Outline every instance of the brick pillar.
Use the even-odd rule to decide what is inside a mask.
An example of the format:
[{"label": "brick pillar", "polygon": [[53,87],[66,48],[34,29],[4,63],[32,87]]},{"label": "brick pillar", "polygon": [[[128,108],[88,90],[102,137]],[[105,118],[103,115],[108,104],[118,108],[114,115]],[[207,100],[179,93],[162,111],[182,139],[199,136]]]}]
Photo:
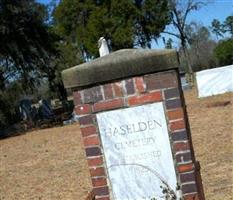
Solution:
[{"label": "brick pillar", "polygon": [[[97,200],[107,200],[111,199],[111,191],[106,168],[96,116],[97,113],[112,110],[132,107],[157,102],[163,102],[164,106],[172,151],[177,177],[182,193],[183,198],[186,200],[196,199],[194,200],[201,200],[200,187],[197,181],[197,177],[195,165],[195,160],[188,123],[182,91],[180,85],[179,76],[177,67],[157,71],[154,68],[154,72],[142,70],[128,77],[128,73],[125,77],[110,78],[113,80],[102,80],[96,83],[79,87],[73,91],[76,114],[80,116],[79,121],[88,164],[93,188],[93,193]],[[66,77],[68,75],[62,75]],[[145,65],[147,64],[145,60]]]}]

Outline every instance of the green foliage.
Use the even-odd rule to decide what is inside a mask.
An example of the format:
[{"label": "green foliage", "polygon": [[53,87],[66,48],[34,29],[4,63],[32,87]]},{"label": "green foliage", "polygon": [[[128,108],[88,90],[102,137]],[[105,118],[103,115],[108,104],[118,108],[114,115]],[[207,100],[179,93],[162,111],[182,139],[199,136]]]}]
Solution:
[{"label": "green foliage", "polygon": [[212,31],[216,36],[217,37],[223,37],[223,33],[222,26],[219,20],[215,19],[214,19],[211,24],[211,27]]},{"label": "green foliage", "polygon": [[50,36],[47,30],[47,26],[44,22],[47,18],[47,14],[46,7],[32,0],[0,0],[0,127],[2,127],[11,124],[15,121],[15,107],[18,101],[28,88],[32,88],[40,82],[36,77],[40,76],[39,68],[46,65],[44,61],[48,58],[48,52],[52,51],[52,47],[50,44]]},{"label": "green foliage", "polygon": [[[60,72],[67,64],[71,64],[72,57],[74,52],[72,48],[64,47],[59,43],[60,37],[58,37],[48,23],[48,8],[42,4],[38,3],[33,0],[0,0],[0,122],[0,126],[8,125],[14,122],[14,112],[15,106],[21,97],[30,93],[37,97],[37,90],[44,81],[48,82],[49,87],[53,93],[57,93],[56,97],[66,98],[66,93],[60,77]],[[44,89],[44,95],[48,89]],[[61,67],[62,63],[65,65]]]},{"label": "green foliage", "polygon": [[229,32],[232,38],[233,36],[233,15],[229,16],[225,19],[225,20],[223,24],[224,32]]},{"label": "green foliage", "polygon": [[[210,32],[207,27],[204,26],[195,22],[192,22],[186,26],[185,33],[187,37],[187,40],[189,45],[187,50],[189,56],[193,71],[199,71],[204,69],[213,68],[217,66],[217,61],[213,53],[213,51],[217,44],[214,40],[211,39],[211,35]],[[181,63],[185,63],[185,58],[182,51],[181,51],[180,55],[180,59]]]},{"label": "green foliage", "polygon": [[197,45],[198,43],[202,43],[208,40],[210,40],[210,33],[207,27],[204,26],[195,22],[191,22],[191,23],[187,25],[185,31],[189,45]]},{"label": "green foliage", "polygon": [[0,128],[6,127],[5,126],[13,123],[16,119],[16,110],[15,110],[19,100],[20,96],[24,94],[23,88],[21,83],[17,82],[14,82],[9,85],[8,85],[7,89],[3,91],[1,89],[0,92]]},{"label": "green foliage", "polygon": [[173,47],[172,46],[173,40],[170,38],[169,38],[166,43],[165,46],[166,49],[172,49]]},{"label": "green foliage", "polygon": [[[56,52],[52,44],[55,37],[49,33],[48,28],[45,22],[47,18],[47,11],[46,7],[32,0],[0,0],[0,52],[1,70],[5,73],[11,73],[11,74],[11,78],[23,77],[25,84],[29,84],[29,86],[33,86],[35,83],[35,76],[39,75],[38,69],[44,70],[48,70],[46,63],[51,53]],[[13,72],[18,72],[16,73],[12,73]],[[16,75],[16,77],[12,76]]]},{"label": "green foliage", "polygon": [[88,0],[84,1],[80,0],[62,0],[54,12],[55,29],[57,33],[59,33],[63,38],[76,44],[84,56],[90,57],[98,55],[97,42],[100,37],[105,37],[108,42],[111,49],[115,50],[123,48],[131,48],[135,46],[150,47],[150,42],[154,39],[158,37],[165,27],[167,25],[170,19],[167,0],[144,0],[146,1],[138,0],[134,1],[128,0],[97,0],[99,1]]},{"label": "green foliage", "polygon": [[48,8],[42,4],[38,3],[33,0],[14,0],[10,1],[6,0],[0,0],[0,90],[6,90],[8,84],[15,80],[20,80],[24,82],[24,91],[31,87],[31,91],[36,91],[33,89],[39,86],[43,78],[48,80],[50,89],[58,94],[58,96],[64,99],[67,96],[62,94],[65,90],[59,74],[63,69],[79,63],[80,61],[75,62],[77,51],[70,45],[65,45],[60,42],[61,38],[56,35],[54,29],[48,24],[49,18]]},{"label": "green foliage", "polygon": [[61,71],[67,68],[69,68],[78,64],[84,61],[82,60],[81,55],[81,54],[77,46],[73,45],[72,44],[68,42],[62,42],[64,41],[58,43],[60,44],[57,45],[57,49],[59,52],[59,57],[57,57],[56,65],[57,65],[59,70],[57,71]]},{"label": "green foliage", "polygon": [[211,28],[213,33],[218,37],[221,36],[219,37],[224,37],[225,32],[226,33],[230,34],[231,39],[233,36],[233,16],[231,15],[227,17],[226,18],[225,20],[222,24],[219,20],[215,19],[212,21]]},{"label": "green foliage", "polygon": [[61,73],[64,69],[69,68],[76,65],[84,61],[81,58],[81,54],[78,48],[70,43],[69,42],[59,41],[61,42],[57,42],[56,49],[59,53],[57,55],[50,58],[49,63],[48,65],[51,70],[52,68],[52,73],[45,76],[48,78],[49,83],[49,87],[52,93],[57,95],[53,95],[54,98],[58,98],[61,100],[66,100],[67,96],[62,80]]},{"label": "green foliage", "polygon": [[218,60],[219,64],[222,65],[228,65],[233,64],[233,39],[228,39],[226,40],[220,41],[216,48],[214,50],[215,55]]},{"label": "green foliage", "polygon": [[195,0],[185,0],[187,1],[179,0],[170,0],[169,3],[170,10],[171,16],[171,23],[173,26],[177,31],[177,33],[173,31],[165,31],[163,32],[176,37],[180,40],[181,47],[183,52],[183,57],[184,55],[183,64],[185,71],[185,73],[189,74],[191,78],[190,79],[189,81],[192,86],[193,84],[193,71],[191,63],[188,52],[188,39],[187,32],[186,30],[188,25],[187,20],[191,12],[196,11],[206,4],[206,2],[202,0],[197,1]]}]

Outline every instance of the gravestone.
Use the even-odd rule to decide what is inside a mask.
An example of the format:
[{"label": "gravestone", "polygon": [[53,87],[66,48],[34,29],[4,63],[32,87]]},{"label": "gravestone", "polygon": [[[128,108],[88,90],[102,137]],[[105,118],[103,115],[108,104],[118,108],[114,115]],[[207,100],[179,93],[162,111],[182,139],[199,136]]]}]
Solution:
[{"label": "gravestone", "polygon": [[128,49],[117,51],[108,55],[63,71],[62,75],[65,87],[73,90],[75,111],[79,116],[79,121],[93,188],[94,199],[103,200],[155,200],[169,199],[204,200],[199,164],[195,159],[181,85],[179,77],[177,54],[174,50],[145,50]]}]

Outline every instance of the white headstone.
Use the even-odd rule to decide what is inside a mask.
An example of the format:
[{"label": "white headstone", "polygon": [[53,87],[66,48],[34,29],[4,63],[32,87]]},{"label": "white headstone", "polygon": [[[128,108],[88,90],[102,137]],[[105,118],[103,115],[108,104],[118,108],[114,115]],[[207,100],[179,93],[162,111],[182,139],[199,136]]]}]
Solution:
[{"label": "white headstone", "polygon": [[233,92],[233,65],[228,65],[230,66],[227,66],[211,69],[201,71],[196,73],[196,77],[198,89],[198,96],[201,97],[206,97],[214,95],[222,94],[228,92]]},{"label": "white headstone", "polygon": [[105,112],[97,114],[97,119],[107,167],[108,174],[112,190],[114,200],[151,200],[152,198],[156,198],[156,200],[165,199],[165,195],[162,188],[170,190],[169,194],[179,196],[179,194],[176,190],[177,182],[167,127],[167,124],[162,103],[154,103],[146,105],[123,109]]},{"label": "white headstone", "polygon": [[104,56],[108,54],[109,54],[109,50],[107,42],[104,37],[101,37],[98,41],[99,51],[100,57]]}]

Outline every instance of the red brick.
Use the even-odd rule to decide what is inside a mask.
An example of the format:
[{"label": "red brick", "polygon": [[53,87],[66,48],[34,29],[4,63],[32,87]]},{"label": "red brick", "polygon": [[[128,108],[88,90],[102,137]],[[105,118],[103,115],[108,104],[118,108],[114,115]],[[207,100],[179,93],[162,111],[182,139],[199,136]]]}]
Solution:
[{"label": "red brick", "polygon": [[89,167],[96,166],[104,165],[103,164],[103,160],[102,155],[101,157],[93,158],[87,160],[88,164]]},{"label": "red brick", "polygon": [[198,195],[199,194],[193,194],[191,195],[186,195],[184,196],[184,200],[199,200]]},{"label": "red brick", "polygon": [[75,111],[77,115],[80,115],[89,114],[93,111],[91,109],[91,105],[87,104],[81,104],[83,105],[79,105],[75,107]]},{"label": "red brick", "polygon": [[135,85],[137,92],[141,93],[145,92],[145,87],[143,77],[136,77],[135,79],[134,77]]},{"label": "red brick", "polygon": [[92,88],[87,88],[89,89],[85,89],[81,92],[83,92],[83,102],[86,103],[93,103],[93,101]]},{"label": "red brick", "polygon": [[107,182],[106,178],[102,177],[97,177],[99,178],[92,178],[92,183],[93,187],[96,187],[103,186],[107,185]]},{"label": "red brick", "polygon": [[182,183],[189,182],[195,182],[196,178],[195,180],[195,176],[194,172],[190,172],[192,173],[184,173],[182,174],[181,172],[180,176],[180,180]]},{"label": "red brick", "polygon": [[85,149],[86,155],[87,157],[100,156],[102,153],[100,148],[98,147],[89,147]]},{"label": "red brick", "polygon": [[181,101],[179,100],[181,99],[169,99],[171,100],[167,100],[165,103],[166,107],[166,109],[173,109],[180,108],[182,105]]},{"label": "red brick", "polygon": [[101,100],[103,100],[103,96],[101,91],[101,87],[99,86],[95,86],[97,87],[94,87],[86,89],[83,90],[83,100],[85,104],[93,103],[97,102]]},{"label": "red brick", "polygon": [[133,79],[128,79],[126,80],[125,81],[125,86],[127,94],[127,95],[131,95],[135,93],[134,83]]},{"label": "red brick", "polygon": [[178,171],[181,173],[191,171],[193,170],[193,165],[191,162],[190,164],[180,165],[178,167]]},{"label": "red brick", "polygon": [[83,140],[84,146],[86,147],[90,146],[99,145],[100,143],[98,135],[94,135],[90,137],[85,137]]},{"label": "red brick", "polygon": [[175,143],[174,146],[174,150],[177,152],[182,151],[189,150],[189,143],[187,142],[178,142],[180,143]]},{"label": "red brick", "polygon": [[185,128],[185,124],[184,120],[180,120],[178,121],[170,122],[170,130],[173,131],[183,129]]},{"label": "red brick", "polygon": [[145,80],[147,90],[155,90],[164,88],[177,87],[178,85],[177,77],[175,72],[162,72],[154,74],[146,75],[144,80]]},{"label": "red brick", "polygon": [[180,108],[175,110],[169,111],[167,113],[169,121],[170,120],[172,120],[184,118],[184,114],[182,109]]},{"label": "red brick", "polygon": [[176,160],[178,163],[183,162],[191,162],[191,153],[190,152],[186,152],[186,153],[177,154],[176,156]]},{"label": "red brick", "polygon": [[97,168],[92,168],[90,169],[90,173],[91,177],[101,176],[105,176],[105,174],[106,176],[105,171],[103,167],[99,167]]},{"label": "red brick", "polygon": [[172,89],[168,89],[164,91],[164,93],[165,99],[169,99],[173,98],[178,97],[180,96],[178,88],[170,88]]},{"label": "red brick", "polygon": [[124,103],[122,99],[113,99],[113,100],[102,102],[101,102],[94,104],[93,109],[94,113],[95,112],[106,110],[109,110],[122,107],[124,106]]},{"label": "red brick", "polygon": [[103,196],[105,197],[100,196],[99,198],[97,195],[96,200],[110,200],[110,197],[108,196]]},{"label": "red brick", "polygon": [[197,188],[195,183],[189,183],[191,184],[186,184],[182,185],[181,189],[183,194],[193,193],[197,192]]},{"label": "red brick", "polygon": [[147,90],[151,91],[149,90],[161,89],[161,88],[160,84],[161,86],[159,75],[159,73],[154,74],[146,75],[144,81],[145,79],[145,82]]},{"label": "red brick", "polygon": [[80,127],[82,135],[84,137],[85,137],[96,134],[97,132],[97,130],[95,126],[93,125],[94,126],[89,126],[81,128]]},{"label": "red brick", "polygon": [[82,104],[81,93],[80,91],[75,91],[74,93],[73,91],[74,105],[77,105]]},{"label": "red brick", "polygon": [[122,82],[117,82],[113,84],[114,91],[115,97],[123,97],[124,95],[122,84]]},{"label": "red brick", "polygon": [[162,101],[162,96],[160,91],[156,91],[156,92],[149,93],[138,96],[133,96],[128,98],[128,104],[131,105],[138,105],[146,103],[150,103],[155,102]]},{"label": "red brick", "polygon": [[113,97],[113,91],[112,84],[107,84],[103,86],[105,99],[112,99]]},{"label": "red brick", "polygon": [[185,130],[181,130],[183,131],[173,132],[172,135],[172,140],[175,141],[183,141],[188,139],[187,134]]},{"label": "red brick", "polygon": [[102,196],[109,195],[109,193],[108,186],[103,186],[105,187],[98,187],[93,189],[95,195]]},{"label": "red brick", "polygon": [[85,125],[92,125],[93,124],[95,120],[95,116],[93,115],[88,115],[80,117],[79,116],[79,120],[78,120],[80,125],[84,126]]}]

